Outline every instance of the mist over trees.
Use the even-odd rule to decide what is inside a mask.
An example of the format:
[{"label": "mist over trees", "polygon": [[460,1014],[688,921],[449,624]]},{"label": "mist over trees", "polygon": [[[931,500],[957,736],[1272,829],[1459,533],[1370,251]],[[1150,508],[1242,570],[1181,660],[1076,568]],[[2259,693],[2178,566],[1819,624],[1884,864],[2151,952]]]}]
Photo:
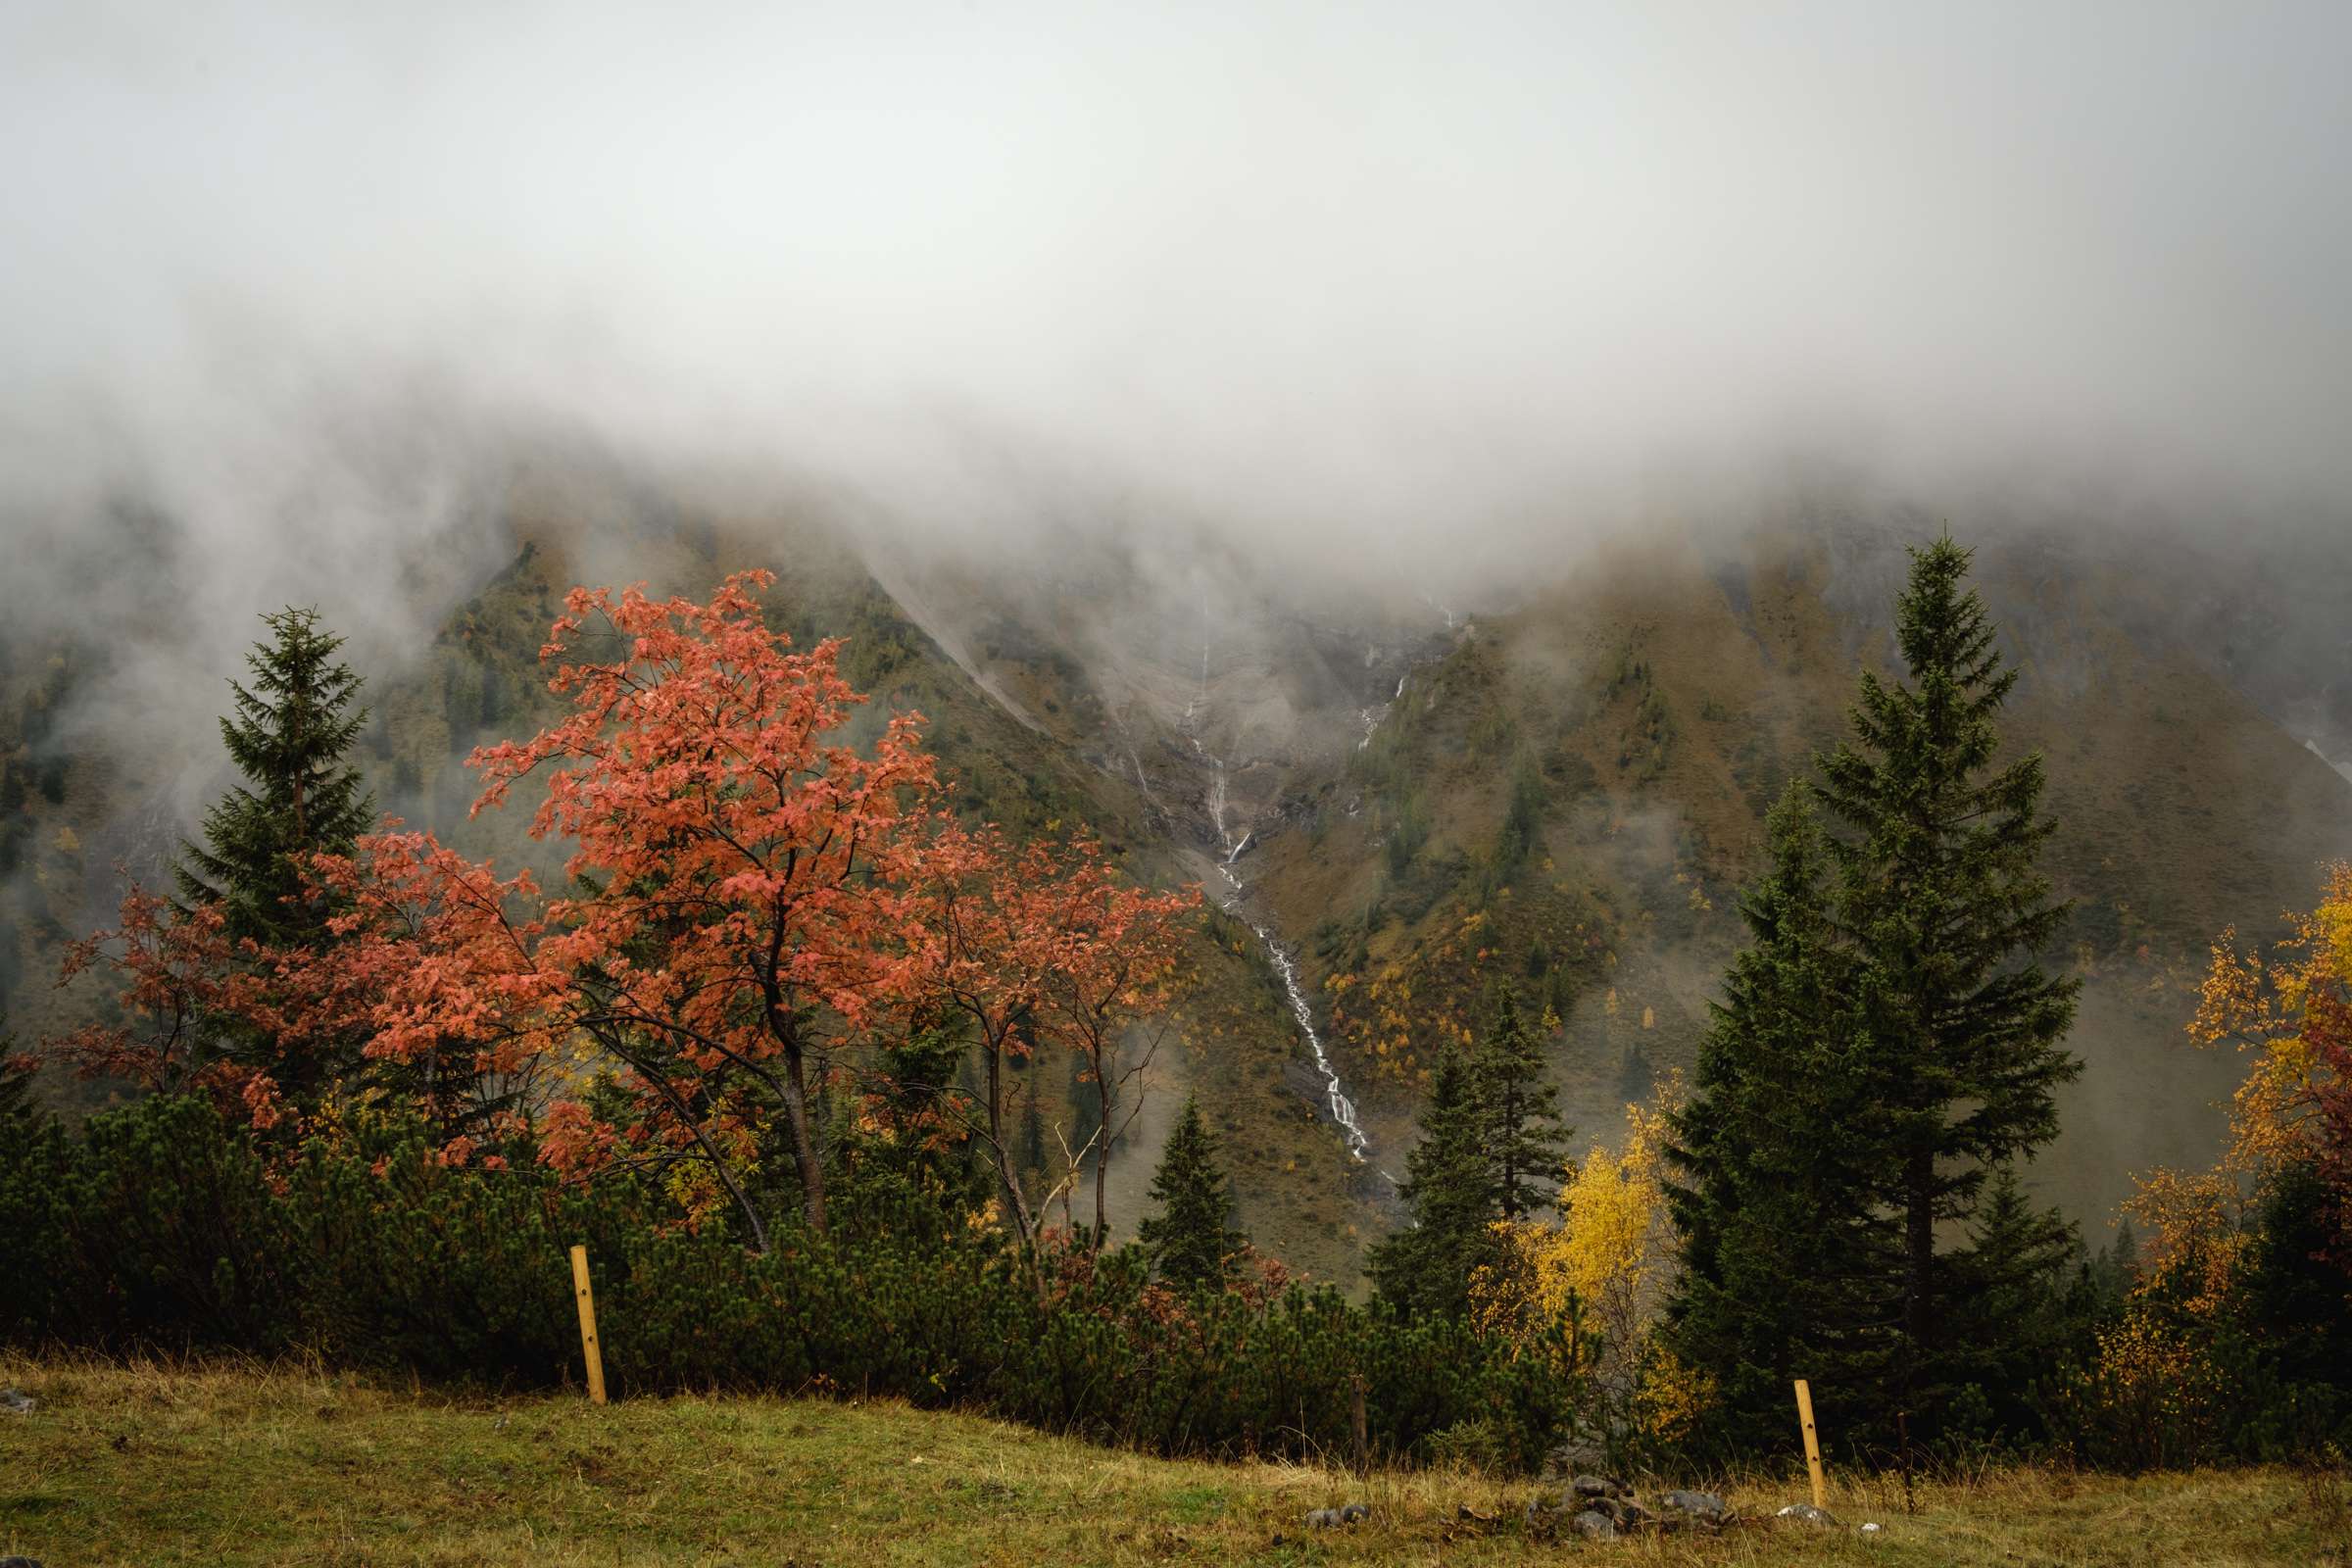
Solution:
[{"label": "mist over trees", "polygon": [[[0,7],[0,1440],[31,1433],[29,1482],[0,1463],[0,1548],[65,1562],[168,1527],[365,1544],[438,1518],[435,1556],[554,1561],[709,1545],[731,1485],[785,1554],[1224,1560],[1527,1558],[1627,1534],[1653,1557],[1931,1556],[2065,1556],[2036,1508],[2095,1536],[2076,1556],[2352,1555],[2352,7],[2341,0],[1253,4],[507,5],[16,0]],[[1851,1537],[1755,1503],[1803,1477],[1816,1428]],[[387,1433],[400,1445],[362,1519],[336,1503]],[[184,1442],[106,1429],[164,1398]]]}]

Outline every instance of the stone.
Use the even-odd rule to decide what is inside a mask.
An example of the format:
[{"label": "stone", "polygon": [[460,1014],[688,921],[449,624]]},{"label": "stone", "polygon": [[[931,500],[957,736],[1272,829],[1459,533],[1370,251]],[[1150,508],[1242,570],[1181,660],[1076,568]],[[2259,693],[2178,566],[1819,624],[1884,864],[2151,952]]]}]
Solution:
[{"label": "stone", "polygon": [[1576,1515],[1571,1522],[1570,1528],[1580,1537],[1592,1540],[1614,1540],[1620,1534],[1617,1524],[1609,1515],[1596,1509],[1589,1509]]},{"label": "stone", "polygon": [[1865,1535],[1874,1535],[1882,1532],[1883,1526],[1877,1522],[1865,1522],[1860,1528],[1860,1532]]},{"label": "stone", "polygon": [[1619,1479],[1580,1473],[1570,1482],[1569,1489],[1576,1496],[1585,1498],[1621,1497],[1630,1495],[1630,1487]]},{"label": "stone", "polygon": [[1824,1528],[1838,1528],[1840,1522],[1827,1510],[1808,1502],[1800,1502],[1788,1505],[1778,1511],[1776,1517],[1793,1522],[1806,1524]]},{"label": "stone", "polygon": [[37,1407],[37,1400],[22,1393],[13,1387],[0,1389],[0,1406],[19,1414],[28,1414]]},{"label": "stone", "polygon": [[39,1560],[22,1556],[10,1556],[0,1559],[0,1568],[44,1568]]},{"label": "stone", "polygon": [[1341,1507],[1328,1507],[1311,1510],[1305,1515],[1304,1522],[1308,1528],[1336,1528],[1352,1525],[1368,1518],[1368,1507],[1359,1502],[1347,1504]]},{"label": "stone", "polygon": [[1709,1526],[1719,1526],[1730,1521],[1731,1511],[1723,1496],[1714,1494],[1677,1490],[1666,1493],[1652,1499],[1668,1520],[1680,1520]]},{"label": "stone", "polygon": [[1358,1502],[1344,1505],[1341,1511],[1341,1524],[1351,1525],[1368,1518],[1369,1511],[1367,1505]]}]

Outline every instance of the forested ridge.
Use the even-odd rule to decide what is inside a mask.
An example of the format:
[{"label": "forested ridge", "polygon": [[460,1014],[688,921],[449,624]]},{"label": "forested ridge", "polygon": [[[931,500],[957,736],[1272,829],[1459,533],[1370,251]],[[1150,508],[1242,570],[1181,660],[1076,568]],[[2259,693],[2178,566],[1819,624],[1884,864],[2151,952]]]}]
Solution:
[{"label": "forested ridge", "polygon": [[[1267,937],[1241,876],[1245,838],[1209,861],[1152,848],[1152,769],[1126,795],[1076,774],[1058,805],[959,783],[931,714],[868,694],[921,653],[780,630],[767,572],[737,570],[701,599],[575,588],[549,621],[525,697],[476,708],[469,815],[417,823],[374,818],[365,783],[372,691],[314,613],[271,613],[220,729],[240,780],[198,823],[168,885],[123,888],[116,922],[67,952],[67,969],[114,1000],[102,1016],[15,1043],[0,1204],[13,1251],[0,1320],[19,1343],[285,1352],[463,1380],[560,1381],[576,1353],[561,1252],[587,1242],[616,1332],[608,1369],[624,1393],[692,1387],[886,1392],[1175,1452],[1306,1454],[1364,1445],[1384,1457],[1529,1470],[1565,1451],[1619,1465],[1736,1465],[1788,1451],[1788,1385],[1809,1378],[1834,1450],[1865,1466],[2010,1451],[2125,1468],[2321,1453],[2347,1433],[2351,872],[2318,874],[2282,944],[2216,931],[2192,1030],[2246,1063],[2220,1164],[2142,1175],[2124,1230],[2090,1236],[2026,1179],[2061,1130],[2087,937],[2053,872],[2063,760],[2016,749],[2004,732],[2021,678],[1962,548],[1944,537],[1916,548],[1891,606],[1895,662],[1853,670],[1844,731],[1790,766],[1743,886],[1687,876],[1685,908],[1739,923],[1690,1056],[1619,1073],[1630,1113],[1579,1136],[1553,1050],[1565,1009],[1619,1000],[1603,898],[1571,892],[1532,928],[1520,897],[1575,761],[1495,734],[1469,740],[1504,804],[1492,843],[1440,890],[1461,928],[1421,961],[1451,965],[1446,1008],[1341,1072],[1391,1059],[1390,1121],[1344,1187],[1369,1228],[1369,1290],[1348,1296],[1252,1229],[1236,1160],[1292,1159],[1218,1125],[1220,1052],[1250,1050],[1227,1006],[1283,1011],[1279,989],[1222,1002]],[[1407,711],[1372,715],[1348,774],[1386,802],[1383,901],[1409,894],[1428,846],[1394,748],[1422,743]],[[1630,705],[1620,768],[1672,753],[1651,665],[1629,654],[1602,701]],[[1125,1219],[1112,1213],[1118,1156],[1171,1080],[1194,1084]],[[115,1105],[66,1123],[43,1110],[33,1069],[110,1087]],[[537,862],[504,866],[466,847],[502,811],[529,821]],[[1386,920],[1316,940],[1328,977],[1369,972]],[[1476,689],[1483,643],[1473,637],[1398,680]],[[1339,842],[1310,801],[1284,807],[1281,843]],[[1324,984],[1334,1030],[1362,1004]]]}]

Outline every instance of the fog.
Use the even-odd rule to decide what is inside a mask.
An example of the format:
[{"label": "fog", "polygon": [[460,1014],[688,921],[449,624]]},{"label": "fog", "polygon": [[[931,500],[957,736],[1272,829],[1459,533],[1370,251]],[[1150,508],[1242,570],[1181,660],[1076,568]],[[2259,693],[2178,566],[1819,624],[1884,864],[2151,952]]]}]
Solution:
[{"label": "fog", "polygon": [[[998,5],[253,4],[0,4],[0,695],[23,687],[59,645],[96,645],[43,746],[140,759],[108,783],[114,823],[75,873],[94,921],[117,855],[160,856],[222,782],[213,716],[263,610],[317,603],[383,692],[455,603],[513,555],[513,496],[557,496],[594,535],[572,561],[622,579],[649,571],[631,509],[825,516],[952,649],[954,600],[1050,613],[1113,707],[1247,762],[1330,723],[1351,745],[1365,693],[1307,691],[1316,642],[1268,611],[1308,604],[1354,634],[1546,589],[1616,535],[1768,525],[1788,537],[1884,511],[1910,532],[2038,527],[2069,543],[2172,529],[2205,548],[2147,570],[2106,612],[2214,650],[2238,689],[2352,771],[2352,666],[2339,616],[2347,565],[2220,586],[2210,563],[2294,529],[2352,538],[2352,7],[2074,0],[2067,4]],[[2093,1002],[2077,1044],[2108,1066],[2074,1102],[2063,1177],[2087,1212],[2112,1200],[2126,1153],[2196,1154],[2217,1124],[2133,1052],[2175,1025]],[[1896,558],[1845,550],[1831,599],[1852,628],[1880,628]],[[1625,1075],[1613,1045],[1569,1083],[1587,1127],[1611,1129]],[[1687,1037],[1715,964],[1661,965],[1669,1031]],[[1171,1108],[1155,1102],[1112,1180],[1125,1209]],[[2331,795],[2280,841],[2335,842],[2344,798]],[[72,891],[25,898],[32,868],[2,889],[10,908],[74,910]]]},{"label": "fog", "polygon": [[239,612],[309,594],[367,619],[382,599],[351,590],[471,539],[485,475],[515,439],[577,441],[673,471],[822,480],[946,543],[984,553],[1044,516],[1116,529],[1182,517],[1293,563],[1472,584],[1648,509],[1680,483],[1790,451],[1835,451],[1930,478],[2038,468],[2331,505],[2352,491],[2352,325],[2347,324],[2352,15],[2339,6],[1967,5],[751,6],[72,4],[0,13],[0,491],[12,617],[54,613],[57,562],[99,505],[145,504],[184,533],[182,589]]}]

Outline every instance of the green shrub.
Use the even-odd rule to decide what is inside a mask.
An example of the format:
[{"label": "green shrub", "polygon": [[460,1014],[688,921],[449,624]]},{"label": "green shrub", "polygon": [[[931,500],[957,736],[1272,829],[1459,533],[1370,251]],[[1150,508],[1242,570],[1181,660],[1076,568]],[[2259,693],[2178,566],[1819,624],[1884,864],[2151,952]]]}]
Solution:
[{"label": "green shrub", "polygon": [[1236,1291],[1185,1299],[1153,1284],[1141,1251],[1049,1251],[1042,1294],[1028,1265],[988,1234],[946,1223],[918,1185],[889,1171],[848,1184],[831,1236],[787,1228],[764,1254],[747,1251],[721,1222],[693,1226],[656,1187],[622,1176],[570,1188],[513,1150],[509,1168],[440,1165],[416,1127],[359,1127],[334,1147],[316,1142],[273,1171],[202,1101],[160,1098],[92,1118],[76,1142],[52,1125],[0,1149],[0,1217],[10,1253],[0,1276],[0,1337],[106,1349],[306,1350],[334,1363],[503,1386],[548,1387],[573,1375],[579,1353],[567,1248],[590,1250],[607,1383],[620,1396],[700,1390],[843,1393],[976,1408],[1038,1426],[1164,1452],[1312,1456],[1351,1446],[1350,1381],[1362,1375],[1370,1440],[1381,1456],[1414,1461],[1452,1451],[1476,1430],[1482,1460],[1530,1468],[1565,1430],[1571,1394],[1459,1325],[1351,1305],[1332,1290]]}]

